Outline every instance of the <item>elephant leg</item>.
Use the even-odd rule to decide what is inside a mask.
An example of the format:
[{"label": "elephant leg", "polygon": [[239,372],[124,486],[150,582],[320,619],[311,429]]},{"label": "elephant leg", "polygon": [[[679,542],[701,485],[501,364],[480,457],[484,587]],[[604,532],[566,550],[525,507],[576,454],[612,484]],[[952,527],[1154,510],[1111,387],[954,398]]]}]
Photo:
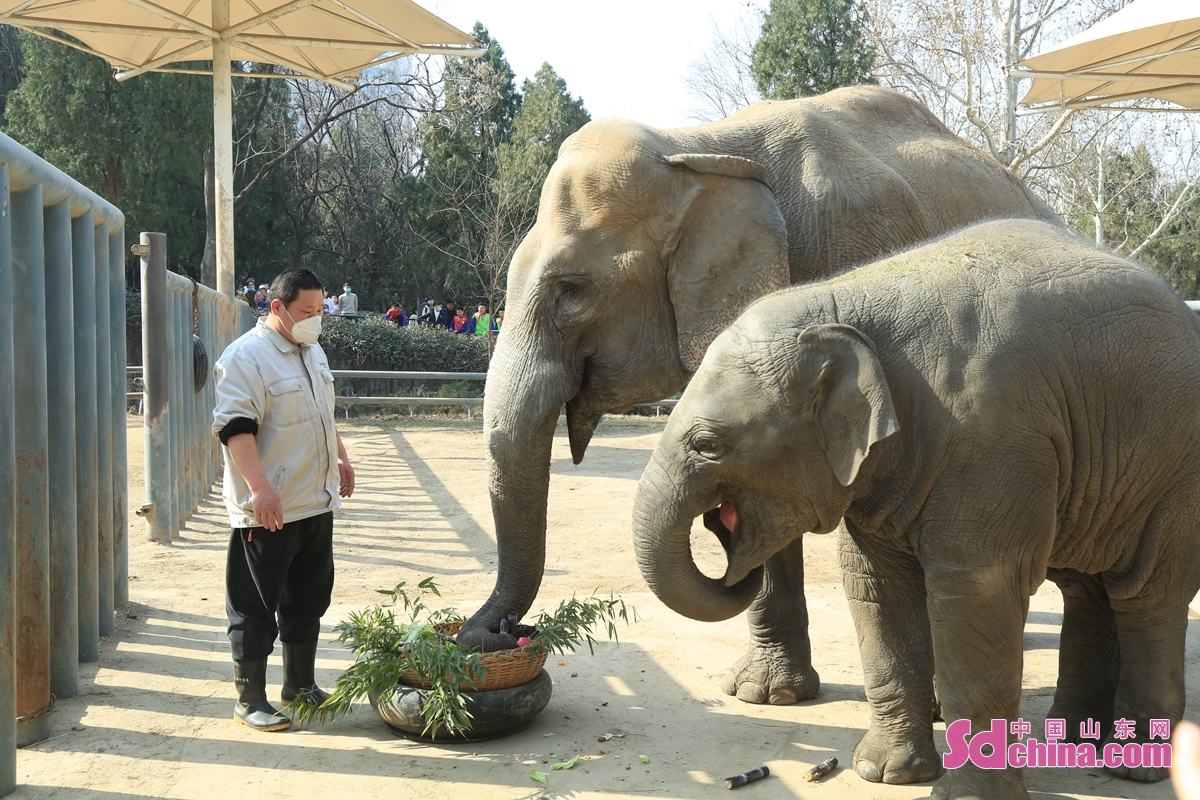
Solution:
[{"label": "elephant leg", "polygon": [[[1132,722],[1132,730],[1117,723],[1105,743],[1124,747],[1132,743],[1162,745],[1163,739],[1152,739],[1151,720],[1168,721],[1172,728],[1181,720],[1185,706],[1185,643],[1188,621],[1188,603],[1200,586],[1200,533],[1195,522],[1200,509],[1194,482],[1182,481],[1174,492],[1179,502],[1163,502],[1153,513],[1141,538],[1162,543],[1158,562],[1147,575],[1135,565],[1127,575],[1105,575],[1120,645],[1121,661],[1113,712],[1114,720]],[[1169,771],[1163,762],[1162,747],[1141,748],[1139,765],[1124,759],[1122,766],[1105,765],[1110,772],[1131,780],[1151,782],[1166,778]]]},{"label": "elephant leg", "polygon": [[767,561],[762,591],[747,611],[751,640],[747,653],[737,662],[722,681],[721,690],[749,703],[791,704],[814,697],[820,687],[819,677],[811,663],[811,647],[808,632],[808,615],[804,593],[803,537],[797,537],[793,542]]},{"label": "elephant leg", "polygon": [[1101,736],[1106,736],[1112,727],[1114,702],[1121,666],[1121,652],[1115,618],[1107,592],[1100,577],[1067,570],[1051,570],[1049,575],[1063,593],[1064,609],[1059,648],[1059,677],[1053,705],[1047,715],[1047,719],[1063,719],[1066,723],[1066,741],[1080,743],[1087,740],[1081,738],[1080,725],[1091,720],[1100,727]]},{"label": "elephant leg", "polygon": [[922,569],[916,559],[878,539],[842,532],[839,543],[843,582],[857,633],[864,674],[865,688],[872,714],[869,730],[855,748],[852,766],[867,781],[900,784],[932,780],[940,771],[940,761],[934,746],[930,710],[933,703],[933,659]]},{"label": "elephant leg", "polygon": [[[943,714],[949,726],[959,720],[970,720],[972,735],[991,728],[993,719],[1016,720],[1020,707],[1024,624],[1028,610],[1028,564],[1015,564],[984,558],[972,563],[966,559],[955,563],[934,562],[934,558],[922,558],[929,590],[927,605],[932,632],[934,660]],[[1021,769],[1003,766],[988,770],[968,761],[957,768],[945,770],[934,786],[930,797],[939,800],[1028,800]],[[972,540],[971,532],[961,538]]]}]

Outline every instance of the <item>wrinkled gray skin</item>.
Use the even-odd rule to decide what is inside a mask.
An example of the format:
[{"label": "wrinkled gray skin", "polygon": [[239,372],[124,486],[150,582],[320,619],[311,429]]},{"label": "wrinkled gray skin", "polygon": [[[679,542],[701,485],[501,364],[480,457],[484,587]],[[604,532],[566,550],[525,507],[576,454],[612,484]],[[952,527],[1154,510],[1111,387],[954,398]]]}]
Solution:
[{"label": "wrinkled gray skin", "polygon": [[[488,650],[514,646],[511,636],[496,634],[503,614],[529,610],[543,575],[551,443],[556,422],[565,403],[572,454],[578,464],[600,417],[669,396],[684,387],[712,339],[753,299],[792,283],[824,276],[979,219],[1002,216],[1054,219],[1053,214],[1000,164],[951,135],[926,109],[901,95],[875,87],[858,87],[804,100],[761,103],[716,124],[664,132],[622,120],[594,121],[566,140],[543,188],[536,224],[514,255],[508,278],[506,324],[489,370],[484,414],[489,486],[498,544],[498,576],[492,596],[459,634],[459,641]],[[820,682],[810,663],[800,541],[771,561],[766,590],[750,614],[751,648],[722,687],[746,701],[788,703],[814,696]]]},{"label": "wrinkled gray skin", "polygon": [[[1188,603],[1200,585],[1200,321],[1159,279],[1132,263],[1098,251],[1055,225],[1023,220],[988,222],[830,280],[786,290],[760,300],[714,342],[675,410],[639,486],[633,517],[638,562],[652,590],[671,608],[694,619],[715,620],[738,614],[757,596],[762,566],[804,532],[829,533],[846,521],[840,544],[844,583],[857,631],[873,721],[854,753],[854,769],[867,780],[901,784],[931,779],[941,770],[929,716],[934,666],[945,720],[969,718],[976,733],[996,718],[1017,719],[1021,692],[1023,629],[1031,595],[1048,576],[1065,594],[1058,687],[1048,718],[1065,718],[1068,735],[1077,734],[1080,720],[1136,719],[1137,740],[1146,741],[1149,718],[1180,720],[1184,710],[1184,647]],[[979,770],[969,766],[942,774],[932,789],[936,798],[1027,798],[1020,770]],[[723,580],[704,577],[691,559],[689,530],[700,515],[726,546],[728,565]],[[1137,768],[1120,774],[1144,782],[1166,777],[1167,769]]]}]

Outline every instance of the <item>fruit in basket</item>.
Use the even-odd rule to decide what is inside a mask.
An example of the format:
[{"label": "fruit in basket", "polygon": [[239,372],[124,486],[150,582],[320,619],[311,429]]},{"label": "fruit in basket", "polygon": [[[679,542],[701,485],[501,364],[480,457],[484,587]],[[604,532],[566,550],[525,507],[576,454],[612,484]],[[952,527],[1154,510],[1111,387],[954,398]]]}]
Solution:
[{"label": "fruit in basket", "polygon": [[532,643],[532,641],[529,637],[521,636],[517,641],[518,647],[523,649]]}]

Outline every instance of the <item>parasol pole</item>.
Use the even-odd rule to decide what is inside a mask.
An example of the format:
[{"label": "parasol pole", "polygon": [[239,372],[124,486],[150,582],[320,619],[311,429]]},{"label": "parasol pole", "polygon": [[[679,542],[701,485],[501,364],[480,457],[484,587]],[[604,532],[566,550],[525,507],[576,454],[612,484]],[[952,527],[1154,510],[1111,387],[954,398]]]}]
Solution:
[{"label": "parasol pole", "polygon": [[231,46],[229,39],[223,38],[223,33],[230,26],[229,0],[212,0],[212,27],[222,35],[213,40],[214,176],[215,190],[217,291],[232,298],[235,292],[234,245],[232,106]]}]

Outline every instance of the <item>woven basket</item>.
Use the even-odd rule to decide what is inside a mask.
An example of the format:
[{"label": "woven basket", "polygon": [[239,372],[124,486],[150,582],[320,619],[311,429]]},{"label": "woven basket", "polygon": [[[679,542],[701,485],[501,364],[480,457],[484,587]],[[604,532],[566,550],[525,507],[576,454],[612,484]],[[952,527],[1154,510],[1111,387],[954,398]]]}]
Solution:
[{"label": "woven basket", "polygon": [[[485,676],[482,681],[460,685],[462,691],[493,691],[523,685],[533,680],[541,671],[548,657],[548,651],[540,649],[529,650],[517,649],[489,652],[482,655],[480,660]],[[428,682],[422,681],[414,671],[406,671],[399,680],[403,685],[426,689],[432,688]],[[462,621],[434,625],[440,632],[447,635],[455,635],[462,626]]]}]

